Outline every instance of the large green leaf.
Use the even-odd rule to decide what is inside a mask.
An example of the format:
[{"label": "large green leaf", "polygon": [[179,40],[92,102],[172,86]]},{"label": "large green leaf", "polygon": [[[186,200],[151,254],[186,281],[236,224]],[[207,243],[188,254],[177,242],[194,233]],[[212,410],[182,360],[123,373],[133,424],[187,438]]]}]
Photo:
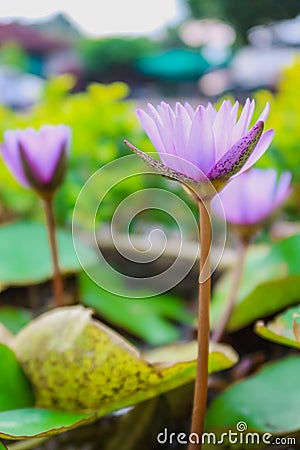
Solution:
[{"label": "large green leaf", "polygon": [[[35,319],[15,337],[13,346],[24,370],[34,387],[38,407],[68,411],[96,411],[99,416],[106,414],[119,408],[135,404],[190,382],[195,378],[196,354],[196,344],[187,343],[185,348],[180,345],[177,353],[173,351],[172,362],[161,359],[155,362],[149,361],[139,353],[140,352],[112,330],[91,318],[91,311],[80,306],[59,308],[51,311]],[[228,368],[237,361],[236,353],[227,347],[212,348],[210,359],[210,370],[218,370]]]},{"label": "large green leaf", "polygon": [[262,321],[257,322],[255,326],[255,331],[261,336],[267,339],[277,343],[297,348],[300,349],[300,343],[298,338],[297,340],[297,332],[299,325],[298,321],[299,321],[298,317],[300,313],[300,305],[296,306],[297,307],[290,308],[277,316],[271,321],[266,324]]},{"label": "large green leaf", "polygon": [[92,420],[93,414],[76,413],[55,411],[37,408],[25,408],[21,409],[0,412],[0,437],[8,439],[22,439],[46,436],[58,434],[88,422]]},{"label": "large green leaf", "polygon": [[[299,289],[300,277],[300,266],[297,259],[300,252],[300,235],[296,235],[274,244],[269,248],[262,246],[253,246],[250,250],[247,257],[245,270],[241,285],[238,293],[237,302],[228,325],[228,330],[233,331],[243,327],[258,319],[277,312],[299,301],[300,297]],[[232,272],[225,274],[217,284],[213,294],[212,311],[212,329],[216,326],[217,322],[223,311],[225,301],[229,293],[232,277]]]},{"label": "large green leaf", "polygon": [[[52,277],[52,271],[49,248],[46,229],[43,224],[31,222],[18,222],[0,227],[0,246],[1,250],[0,269],[0,285],[4,286],[13,285],[24,285],[43,281]],[[81,268],[76,255],[73,244],[72,235],[64,230],[58,230],[57,234],[61,268],[64,273],[78,272]],[[82,253],[84,256],[86,265],[91,265],[97,261],[95,254],[86,244],[82,244]]]},{"label": "large green leaf", "polygon": [[300,430],[300,416],[299,412],[300,398],[299,380],[300,366],[300,356],[292,356],[266,365],[260,372],[232,386],[212,401],[207,414],[206,425],[209,430],[214,429],[219,431],[230,428],[236,431],[236,426],[238,422],[246,422],[249,430],[255,430],[263,433],[267,432],[277,434],[283,434],[293,432]]},{"label": "large green leaf", "polygon": [[[80,276],[80,289],[82,301],[86,306],[90,306],[109,322],[141,338],[152,345],[159,345],[178,340],[180,337],[180,328],[170,321],[176,321],[182,323],[193,323],[193,316],[186,311],[182,300],[170,294],[162,294],[155,297],[134,299],[119,296],[109,292],[101,288],[88,278],[84,272]],[[120,282],[117,278],[112,280],[113,285]],[[125,285],[123,291],[128,291]]]},{"label": "large green leaf", "polygon": [[32,389],[12,350],[4,345],[0,343],[0,362],[1,366],[0,373],[0,411],[2,411],[31,406],[34,404],[34,398]]}]

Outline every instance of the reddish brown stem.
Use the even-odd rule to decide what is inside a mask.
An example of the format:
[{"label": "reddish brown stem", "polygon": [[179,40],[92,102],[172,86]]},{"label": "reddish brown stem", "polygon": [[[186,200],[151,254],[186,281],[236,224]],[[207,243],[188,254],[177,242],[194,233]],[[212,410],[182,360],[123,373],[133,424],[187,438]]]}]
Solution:
[{"label": "reddish brown stem", "polygon": [[49,244],[51,256],[53,272],[53,282],[54,304],[57,308],[64,305],[64,297],[63,282],[61,273],[59,265],[58,250],[57,242],[56,237],[56,226],[54,213],[53,204],[54,197],[52,196],[43,200],[47,227]]},{"label": "reddish brown stem", "polygon": [[248,245],[248,241],[242,239],[239,244],[236,264],[234,269],[233,278],[231,289],[224,308],[221,315],[220,319],[212,335],[211,341],[215,342],[219,342],[221,339],[225,331],[233,310],[235,305],[238,293],[239,288],[243,275],[246,256]]},{"label": "reddish brown stem", "polygon": [[199,443],[194,443],[190,442],[189,446],[189,450],[201,450],[202,446],[202,437],[204,426],[206,408],[208,384],[208,368],[209,346],[210,318],[210,300],[211,284],[210,261],[211,235],[210,208],[210,201],[202,202],[200,200],[199,205],[200,231],[200,264],[199,287],[198,316],[198,352],[194,398],[191,428],[192,435],[190,440],[196,442],[196,434],[199,438]]}]

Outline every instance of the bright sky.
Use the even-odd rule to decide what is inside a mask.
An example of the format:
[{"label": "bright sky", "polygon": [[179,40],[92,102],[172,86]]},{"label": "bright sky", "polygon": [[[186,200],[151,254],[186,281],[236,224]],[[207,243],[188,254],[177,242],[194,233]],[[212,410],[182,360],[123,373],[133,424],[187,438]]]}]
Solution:
[{"label": "bright sky", "polygon": [[135,33],[136,34],[149,34],[160,30],[166,23],[170,25],[178,22],[183,17],[183,11],[181,5],[181,0],[43,0],[10,0],[8,1],[2,0],[0,7],[0,20],[9,17],[15,17],[36,18],[45,16],[60,11],[65,12],[75,20],[79,24],[82,29],[90,34],[98,35]]}]

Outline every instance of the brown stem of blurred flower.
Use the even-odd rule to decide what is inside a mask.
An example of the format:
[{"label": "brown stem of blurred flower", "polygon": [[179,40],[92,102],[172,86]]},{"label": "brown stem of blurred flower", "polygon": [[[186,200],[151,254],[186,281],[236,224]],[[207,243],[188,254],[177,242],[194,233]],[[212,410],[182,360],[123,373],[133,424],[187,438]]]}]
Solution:
[{"label": "brown stem of blurred flower", "polygon": [[53,204],[54,202],[54,197],[53,195],[43,199],[43,201],[45,212],[46,222],[52,263],[53,271],[53,284],[54,302],[54,306],[59,307],[64,305],[64,297],[63,282],[61,273],[59,265],[58,250],[57,242],[56,237],[56,227]]},{"label": "brown stem of blurred flower", "polygon": [[244,239],[244,240],[241,239],[238,246],[237,253],[237,258],[236,263],[234,268],[232,284],[231,289],[218,323],[212,335],[211,340],[213,342],[219,342],[222,338],[233,311],[237,298],[238,292],[243,275],[244,271],[246,256],[249,240]]},{"label": "brown stem of blurred flower", "polygon": [[201,442],[204,426],[207,399],[208,381],[208,368],[209,346],[210,320],[210,300],[211,284],[210,261],[211,235],[210,208],[210,201],[201,202],[200,200],[199,205],[200,231],[200,263],[199,286],[198,317],[198,351],[195,386],[193,410],[192,416],[191,431],[199,436],[199,443],[194,444],[189,442],[189,450],[196,449],[201,450],[202,446]]}]

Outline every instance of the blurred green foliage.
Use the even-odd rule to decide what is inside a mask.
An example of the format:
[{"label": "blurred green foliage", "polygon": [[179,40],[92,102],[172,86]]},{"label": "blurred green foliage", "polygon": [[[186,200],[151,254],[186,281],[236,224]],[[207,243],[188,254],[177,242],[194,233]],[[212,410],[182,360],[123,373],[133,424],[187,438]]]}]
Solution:
[{"label": "blurred green foliage", "polygon": [[268,91],[261,91],[256,94],[256,98],[258,105],[258,109],[262,108],[266,101],[270,101],[271,107],[269,117],[267,123],[268,128],[275,128],[275,135],[270,148],[259,161],[258,166],[265,167],[273,166],[279,171],[288,170],[293,174],[294,194],[291,200],[296,210],[299,210],[299,205],[300,173],[300,95],[299,87],[300,69],[300,58],[297,58],[292,65],[285,68],[276,87],[275,95]]},{"label": "blurred green foliage", "polygon": [[[80,296],[84,305],[91,307],[102,317],[109,323],[126,331],[152,345],[161,345],[179,340],[181,336],[182,331],[178,326],[179,323],[189,325],[193,324],[194,316],[186,311],[184,301],[180,298],[170,293],[160,294],[154,297],[147,297],[147,292],[145,289],[145,297],[137,299],[130,297],[130,289],[125,285],[121,287],[128,297],[123,297],[107,291],[95,283],[83,272],[79,279]],[[113,276],[105,267],[98,264],[97,269],[107,273],[107,277],[111,278],[112,285],[121,285],[122,281],[117,275]],[[0,310],[0,319],[1,317],[1,308]]]},{"label": "blurred green foliage", "polygon": [[113,79],[112,71],[122,77],[127,72],[132,70],[136,58],[150,54],[158,50],[159,44],[156,42],[145,37],[129,38],[124,37],[115,37],[100,39],[81,39],[78,46],[78,50],[84,63],[87,76],[101,76],[102,80],[103,78]]},{"label": "blurred green foliage", "polygon": [[0,48],[0,65],[8,66],[24,71],[28,69],[28,56],[26,52],[15,42],[11,42],[7,42],[2,44]]},{"label": "blurred green foliage", "polygon": [[[249,248],[242,280],[239,289],[234,310],[233,311],[227,329],[231,332],[242,328],[252,323],[256,320],[277,313],[287,307],[299,302],[299,293],[300,271],[299,263],[300,243],[300,235],[296,234],[273,244],[268,246],[262,245],[256,245]],[[229,271],[222,276],[216,284],[213,293],[211,316],[212,328],[215,328],[224,310],[224,305],[228,296],[232,281],[233,271]],[[255,278],[252,276],[255,272]]]}]

